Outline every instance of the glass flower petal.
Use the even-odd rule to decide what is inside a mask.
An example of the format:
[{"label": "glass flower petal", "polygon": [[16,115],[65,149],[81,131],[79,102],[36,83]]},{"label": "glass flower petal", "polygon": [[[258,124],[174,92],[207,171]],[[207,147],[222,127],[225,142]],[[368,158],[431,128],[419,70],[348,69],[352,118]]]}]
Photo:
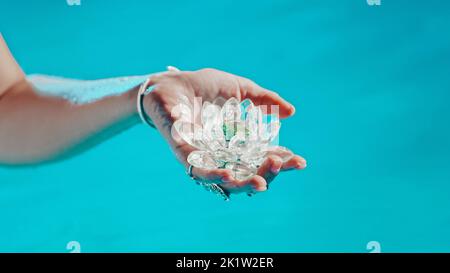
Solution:
[{"label": "glass flower petal", "polygon": [[183,119],[176,121],[173,127],[180,137],[198,150],[191,153],[188,157],[188,162],[194,166],[209,169],[226,168],[231,170],[235,178],[241,180],[246,179],[256,174],[257,170],[268,156],[273,155],[280,156],[284,162],[289,160],[294,154],[286,148],[274,145],[280,130],[281,122],[276,114],[265,115],[261,106],[255,106],[251,100],[247,99],[240,102],[235,98],[228,99],[218,98],[212,102],[203,102],[199,119],[195,120],[194,124]]},{"label": "glass flower petal", "polygon": [[194,166],[194,167],[208,169],[216,169],[217,167],[216,162],[210,153],[205,151],[194,151],[189,154],[189,155],[187,159],[188,163]]},{"label": "glass flower petal", "polygon": [[199,149],[206,149],[207,147],[208,146],[204,143],[203,134],[203,129],[201,126],[181,120],[178,120],[174,122],[173,126],[179,137],[180,137],[186,142],[190,145],[195,147]]}]

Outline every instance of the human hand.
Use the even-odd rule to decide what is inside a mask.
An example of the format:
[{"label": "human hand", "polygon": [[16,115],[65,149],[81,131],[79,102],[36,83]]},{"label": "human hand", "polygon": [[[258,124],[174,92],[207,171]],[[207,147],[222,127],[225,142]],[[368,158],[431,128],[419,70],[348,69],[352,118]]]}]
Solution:
[{"label": "human hand", "polygon": [[[146,96],[145,101],[146,112],[174,151],[179,161],[188,167],[187,158],[190,153],[196,149],[181,139],[172,137],[172,125],[180,116],[175,115],[173,109],[181,103],[193,104],[193,100],[200,97],[204,101],[213,101],[219,97],[226,99],[234,97],[241,101],[248,98],[258,105],[267,105],[269,110],[271,105],[278,105],[280,118],[287,118],[294,114],[295,108],[276,93],[261,87],[248,79],[213,69],[204,69],[196,71],[177,71],[173,70],[151,76],[150,84],[155,86],[153,91]],[[259,168],[256,175],[242,181],[235,178],[230,169],[204,169],[195,167],[192,171],[193,178],[210,183],[217,183],[226,193],[231,194],[244,192],[249,193],[258,192],[267,190],[268,183],[272,182],[279,172],[296,169],[302,169],[306,167],[306,161],[301,157],[285,150],[283,157],[288,159],[283,161],[280,154],[274,153],[270,154]]]}]

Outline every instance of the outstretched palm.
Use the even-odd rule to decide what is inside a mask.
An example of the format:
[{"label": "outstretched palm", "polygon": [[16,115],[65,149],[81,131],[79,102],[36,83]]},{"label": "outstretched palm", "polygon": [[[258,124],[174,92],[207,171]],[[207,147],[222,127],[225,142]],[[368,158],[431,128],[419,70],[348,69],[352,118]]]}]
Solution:
[{"label": "outstretched palm", "polygon": [[[146,110],[159,130],[166,139],[178,158],[187,167],[187,156],[196,149],[181,139],[172,137],[171,130],[174,123],[180,116],[173,114],[173,108],[182,103],[193,103],[194,98],[200,98],[204,101],[213,101],[219,97],[226,99],[234,97],[239,100],[250,99],[257,105],[278,105],[280,118],[285,118],[293,115],[295,111],[294,107],[274,92],[264,89],[248,79],[213,69],[205,69],[191,72],[170,71],[153,76],[151,80],[155,87],[146,100]],[[265,191],[268,183],[272,181],[280,171],[295,169],[302,169],[306,167],[306,162],[302,157],[293,154],[283,161],[280,156],[273,154],[268,156],[264,162],[258,169],[256,175],[242,181],[235,178],[229,169],[211,169],[194,168],[192,172],[196,179],[217,183],[226,191],[230,193]]]}]

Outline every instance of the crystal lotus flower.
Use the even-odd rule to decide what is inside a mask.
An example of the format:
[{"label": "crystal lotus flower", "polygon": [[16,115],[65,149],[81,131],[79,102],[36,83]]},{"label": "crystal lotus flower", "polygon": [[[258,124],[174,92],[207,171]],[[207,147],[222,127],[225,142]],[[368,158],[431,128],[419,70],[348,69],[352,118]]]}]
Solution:
[{"label": "crystal lotus flower", "polygon": [[235,98],[231,98],[222,105],[217,100],[212,103],[207,101],[203,104],[198,118],[191,118],[189,109],[185,108],[180,109],[190,118],[180,119],[173,124],[173,128],[183,140],[198,149],[189,154],[187,161],[195,167],[210,169],[226,168],[232,170],[234,177],[238,179],[245,179],[255,174],[260,166],[269,155],[275,154],[281,157],[284,162],[288,160],[294,155],[289,149],[274,144],[278,139],[278,135],[281,124],[277,114],[265,115],[262,106],[255,106],[251,100],[247,99],[241,102]]}]

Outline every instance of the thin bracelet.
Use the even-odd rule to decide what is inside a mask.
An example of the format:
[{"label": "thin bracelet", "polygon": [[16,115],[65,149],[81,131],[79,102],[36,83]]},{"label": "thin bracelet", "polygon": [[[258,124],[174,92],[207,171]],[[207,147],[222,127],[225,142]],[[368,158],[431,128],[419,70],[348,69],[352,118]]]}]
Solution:
[{"label": "thin bracelet", "polygon": [[[151,119],[147,114],[145,111],[143,104],[144,97],[148,94],[154,89],[154,85],[150,86],[148,86],[151,80],[149,76],[145,82],[141,84],[138,92],[137,101],[137,109],[140,117],[143,122],[156,129],[156,127]],[[177,68],[173,66],[167,66],[167,70],[170,71],[174,72],[178,72],[181,71]]]},{"label": "thin bracelet", "polygon": [[143,104],[144,97],[154,89],[154,85],[150,86],[148,86],[150,82],[150,78],[148,78],[145,82],[141,84],[138,92],[137,101],[137,109],[140,117],[143,122],[156,129],[156,128],[153,122],[150,117],[149,117],[145,111]]},{"label": "thin bracelet", "polygon": [[196,179],[193,174],[192,171],[194,166],[190,164],[186,173],[191,179],[195,180],[197,184],[201,186],[206,190],[215,194],[220,197],[225,201],[229,201],[230,199],[230,194],[226,192],[225,191],[221,186],[215,183],[210,183],[201,181]]}]

